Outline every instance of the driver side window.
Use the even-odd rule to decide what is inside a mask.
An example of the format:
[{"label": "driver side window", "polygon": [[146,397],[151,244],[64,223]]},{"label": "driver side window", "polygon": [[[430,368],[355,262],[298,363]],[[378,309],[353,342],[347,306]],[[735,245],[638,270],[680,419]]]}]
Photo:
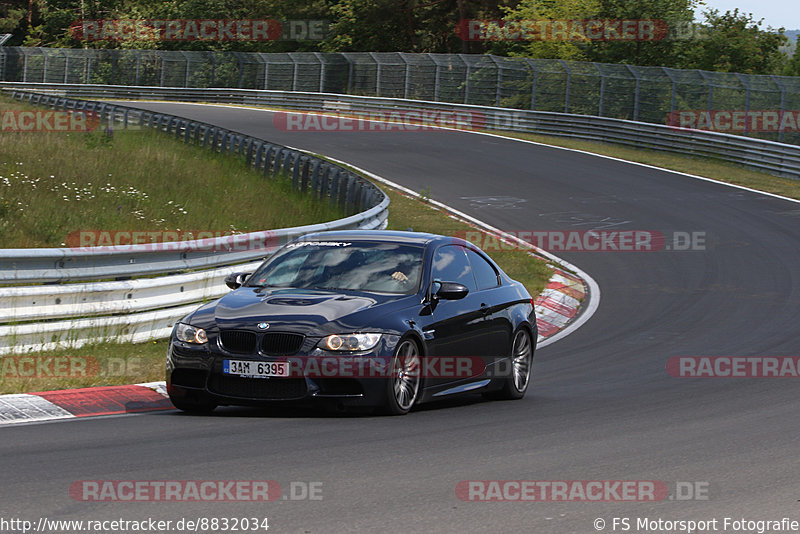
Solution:
[{"label": "driver side window", "polygon": [[432,279],[437,279],[444,282],[456,282],[462,284],[468,288],[470,292],[476,291],[477,287],[470,263],[468,259],[464,248],[456,245],[447,245],[440,248],[434,253],[432,267]]}]

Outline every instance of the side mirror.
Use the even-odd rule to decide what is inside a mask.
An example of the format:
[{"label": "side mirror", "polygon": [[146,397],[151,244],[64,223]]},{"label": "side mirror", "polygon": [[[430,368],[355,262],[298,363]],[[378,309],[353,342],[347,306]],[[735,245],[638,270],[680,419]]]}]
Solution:
[{"label": "side mirror", "polygon": [[251,273],[232,273],[227,275],[224,280],[226,285],[231,289],[235,290],[242,286],[245,280]]},{"label": "side mirror", "polygon": [[437,282],[438,286],[438,290],[435,291],[434,296],[437,298],[444,300],[458,300],[463,298],[468,294],[469,290],[466,286],[455,282]]}]

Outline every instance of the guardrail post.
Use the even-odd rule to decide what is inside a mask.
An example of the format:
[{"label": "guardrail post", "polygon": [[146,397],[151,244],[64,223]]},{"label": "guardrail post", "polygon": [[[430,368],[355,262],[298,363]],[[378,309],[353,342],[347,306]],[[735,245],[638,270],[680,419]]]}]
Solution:
[{"label": "guardrail post", "polygon": [[339,169],[336,167],[332,167],[326,164],[323,164],[322,184],[324,193],[328,197],[330,206],[336,206],[340,178]]},{"label": "guardrail post", "polygon": [[255,143],[255,148],[254,155],[252,161],[248,161],[254,170],[259,170],[263,156],[264,150],[264,143],[258,139]]},{"label": "guardrail post", "polygon": [[350,215],[351,211],[354,190],[353,190],[355,179],[350,173],[344,174],[345,180],[340,180],[340,192],[339,203],[344,209],[346,214]]},{"label": "guardrail post", "polygon": [[[300,157],[300,164],[295,166],[301,167],[301,178],[300,187],[301,191],[306,192],[308,191],[309,183],[309,158],[305,156]],[[315,197],[315,192],[313,192]]]},{"label": "guardrail post", "polygon": [[269,170],[269,161],[270,153],[272,146],[265,142],[259,149],[260,155],[256,155],[255,167],[254,167],[256,171],[260,171],[265,178],[268,174]]},{"label": "guardrail post", "polygon": [[[322,198],[323,194],[321,185],[320,167],[321,163],[319,159],[314,158],[311,168],[310,172],[311,188],[316,198]],[[306,169],[308,172],[308,165]]]},{"label": "guardrail post", "polygon": [[285,151],[289,150],[282,147],[277,147],[273,159],[272,164],[271,173],[270,173],[272,177],[276,177],[280,170],[281,161]]},{"label": "guardrail post", "polygon": [[293,161],[292,166],[292,188],[296,190],[300,190],[300,154],[297,152],[290,152],[287,156],[287,162],[291,156]]},{"label": "guardrail post", "polygon": [[292,158],[294,151],[287,149],[285,152],[282,168],[282,171],[287,175],[290,171]]}]

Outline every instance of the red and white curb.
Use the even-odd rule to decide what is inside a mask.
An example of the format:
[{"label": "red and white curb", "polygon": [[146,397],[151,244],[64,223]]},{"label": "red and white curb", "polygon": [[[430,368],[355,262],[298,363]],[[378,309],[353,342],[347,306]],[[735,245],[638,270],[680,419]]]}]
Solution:
[{"label": "red and white curb", "polygon": [[566,326],[578,313],[580,306],[586,295],[586,290],[583,280],[576,276],[556,268],[553,275],[544,289],[534,300],[537,325],[539,334],[538,341],[542,341],[557,333]]},{"label": "red and white curb", "polygon": [[114,415],[174,409],[167,396],[164,381],[144,384],[94,387],[70,390],[4,395],[0,396],[0,425],[35,422],[105,415]]}]

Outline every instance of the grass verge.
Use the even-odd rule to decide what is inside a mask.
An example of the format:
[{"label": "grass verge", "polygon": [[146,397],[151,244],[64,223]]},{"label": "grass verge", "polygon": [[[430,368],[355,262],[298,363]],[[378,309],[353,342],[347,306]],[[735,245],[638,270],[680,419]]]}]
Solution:
[{"label": "grass verge", "polygon": [[[46,132],[38,133],[0,132],[0,248],[54,247],[75,246],[80,235],[96,240],[102,231],[155,232],[160,236],[177,231],[183,236],[205,232],[221,235],[310,224],[338,219],[345,215],[339,209],[292,189],[288,179],[265,179],[262,174],[249,168],[244,160],[193,146],[151,130],[118,130],[111,132],[99,129],[86,133]],[[0,111],[34,109],[18,102],[0,99]],[[94,241],[85,244],[114,244]]]}]

